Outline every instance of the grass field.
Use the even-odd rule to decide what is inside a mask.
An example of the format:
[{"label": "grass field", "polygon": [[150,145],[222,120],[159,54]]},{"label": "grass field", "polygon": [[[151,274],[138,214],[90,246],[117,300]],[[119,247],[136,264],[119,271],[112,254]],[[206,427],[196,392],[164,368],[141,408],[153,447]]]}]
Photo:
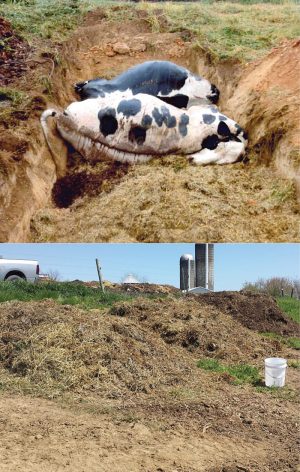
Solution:
[{"label": "grass field", "polygon": [[110,306],[114,303],[123,300],[130,300],[129,296],[125,294],[120,294],[109,292],[102,293],[100,290],[82,285],[82,284],[66,282],[62,283],[54,282],[45,282],[38,284],[31,284],[21,281],[19,282],[0,282],[0,302],[15,300],[24,301],[30,301],[48,299],[55,299],[59,304],[78,305],[90,309]]},{"label": "grass field", "polygon": [[216,359],[207,359],[203,358],[197,362],[197,366],[205,370],[222,374],[226,374],[233,378],[231,382],[237,385],[245,383],[249,383],[253,385],[257,385],[261,380],[258,368],[247,364],[230,365],[228,366],[222,364]]},{"label": "grass field", "polygon": [[[134,19],[136,10],[142,10],[146,13],[145,20],[154,32],[173,31],[182,31],[184,35],[192,38],[193,46],[207,50],[215,60],[230,58],[235,58],[244,61],[248,61],[261,56],[285,38],[290,39],[299,36],[299,6],[294,1],[280,2],[274,1],[261,3],[251,0],[236,2],[222,2],[206,1],[194,3],[190,2],[174,2],[152,3],[142,2],[138,4],[98,0],[64,0],[58,3],[54,0],[33,0],[16,2],[8,1],[0,6],[0,15],[10,20],[17,31],[28,39],[33,44],[36,37],[47,39],[57,42],[62,41],[79,23],[85,13],[97,7],[105,8],[108,19],[114,20]],[[122,9],[117,9],[118,3],[122,4]]]},{"label": "grass field", "polygon": [[294,299],[296,298],[286,297],[279,297],[276,299],[278,304],[282,311],[292,318],[296,322],[300,323],[300,300]]}]

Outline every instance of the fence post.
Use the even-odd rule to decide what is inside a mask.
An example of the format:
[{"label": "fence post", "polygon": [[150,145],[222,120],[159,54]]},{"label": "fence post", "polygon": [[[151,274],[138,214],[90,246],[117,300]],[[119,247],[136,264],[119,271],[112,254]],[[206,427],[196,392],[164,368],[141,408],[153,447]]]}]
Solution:
[{"label": "fence post", "polygon": [[97,258],[96,259],[96,265],[98,274],[99,282],[102,293],[104,293],[104,286],[102,281],[101,268],[99,264],[99,262]]}]

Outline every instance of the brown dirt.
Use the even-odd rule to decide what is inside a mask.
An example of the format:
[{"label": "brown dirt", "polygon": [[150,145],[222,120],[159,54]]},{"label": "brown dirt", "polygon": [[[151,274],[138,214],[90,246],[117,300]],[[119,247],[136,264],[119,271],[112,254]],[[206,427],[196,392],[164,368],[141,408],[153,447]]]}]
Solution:
[{"label": "brown dirt", "polygon": [[16,34],[13,30],[10,23],[0,16],[0,36],[2,43],[0,46],[0,86],[6,86],[16,79],[22,76],[26,72],[27,68],[26,59],[29,53],[29,46],[26,41]]},{"label": "brown dirt", "polygon": [[114,162],[100,173],[99,169],[95,174],[94,172],[80,171],[65,176],[58,179],[53,186],[52,195],[54,204],[59,208],[68,208],[77,198],[86,196],[93,197],[98,195],[104,191],[111,191],[115,184],[121,180],[128,171],[128,164],[123,164],[118,162]]},{"label": "brown dirt", "polygon": [[[0,372],[3,394],[0,398],[0,420],[2,427],[2,438],[0,446],[1,471],[21,470],[25,472],[61,470],[80,472],[88,469],[92,471],[204,472],[227,471],[266,472],[296,470],[298,458],[297,447],[298,443],[296,389],[299,380],[294,369],[290,368],[287,377],[288,386],[276,393],[260,391],[249,385],[233,386],[230,376],[204,371],[196,367],[196,360],[204,356],[220,358],[225,363],[247,362],[261,367],[265,356],[278,353],[278,343],[264,338],[243,326],[226,313],[195,298],[175,299],[170,296],[168,300],[136,300],[131,304],[119,304],[109,310],[95,310],[85,311],[76,307],[57,305],[54,301],[2,303],[0,307]],[[295,359],[296,352],[283,346],[279,354]],[[56,399],[56,403],[37,398],[25,397],[26,393],[40,397]]]},{"label": "brown dirt", "polygon": [[199,295],[199,299],[200,303],[207,303],[218,308],[232,316],[234,320],[238,321],[244,326],[250,329],[260,332],[273,332],[282,335],[291,336],[299,334],[299,325],[282,312],[273,298],[267,295],[248,292],[216,292],[212,294]]},{"label": "brown dirt", "polygon": [[[68,209],[58,209],[51,201],[51,190],[56,178],[56,169],[44,141],[36,115],[26,106],[12,113],[9,119],[2,123],[4,150],[0,151],[2,220],[0,241],[71,241],[93,242],[108,241],[123,242],[146,241],[161,242],[202,240],[207,241],[295,241],[299,240],[298,209],[295,191],[299,144],[297,140],[298,114],[297,82],[294,78],[299,44],[295,42],[287,42],[259,61],[245,67],[233,62],[213,63],[207,53],[193,49],[193,38],[180,33],[151,33],[145,17],[120,24],[111,24],[101,9],[89,14],[86,21],[57,51],[60,57],[60,65],[56,65],[54,56],[44,51],[52,45],[37,45],[28,60],[30,70],[20,83],[14,82],[30,96],[43,96],[49,106],[65,106],[75,99],[72,83],[94,76],[111,77],[139,62],[152,59],[165,59],[174,61],[201,73],[216,83],[222,91],[221,109],[248,128],[250,136],[250,164],[241,163],[223,167],[195,167],[188,164],[185,159],[176,158],[158,159],[149,164],[130,167],[128,172],[116,180],[109,161],[93,167],[77,160],[69,153],[67,176],[55,186],[54,194],[59,203],[79,197]],[[16,150],[7,150],[7,144],[13,141],[26,141],[28,150],[19,155],[18,164],[12,158]],[[70,189],[86,176],[85,192],[72,192],[68,199],[64,190],[64,182]],[[116,42],[126,43],[130,50],[128,54],[117,54],[114,49]],[[61,144],[59,152],[63,161],[69,151]],[[109,176],[104,187],[101,180],[103,172]],[[18,112],[23,121],[15,123]],[[34,213],[30,234],[29,224]],[[15,126],[8,124],[11,119]]]}]

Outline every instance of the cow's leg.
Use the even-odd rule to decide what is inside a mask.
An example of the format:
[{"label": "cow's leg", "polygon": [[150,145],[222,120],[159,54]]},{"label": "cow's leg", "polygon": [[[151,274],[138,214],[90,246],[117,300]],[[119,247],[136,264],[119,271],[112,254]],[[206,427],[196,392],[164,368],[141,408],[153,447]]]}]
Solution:
[{"label": "cow's leg", "polygon": [[200,165],[215,164],[228,164],[236,162],[240,156],[244,154],[245,150],[245,144],[233,141],[230,141],[225,143],[220,143],[214,150],[204,149],[196,153],[186,156],[190,159],[196,164]]},{"label": "cow's leg", "polygon": [[231,141],[222,144],[225,144],[225,148],[222,156],[217,163],[218,164],[222,165],[223,164],[229,164],[234,163],[240,159],[240,157],[244,155],[245,151],[245,147],[244,143],[240,142]]},{"label": "cow's leg", "polygon": [[195,153],[187,156],[192,162],[198,165],[215,164],[219,159],[220,158],[218,152],[217,154],[215,150],[211,150],[205,149]]}]

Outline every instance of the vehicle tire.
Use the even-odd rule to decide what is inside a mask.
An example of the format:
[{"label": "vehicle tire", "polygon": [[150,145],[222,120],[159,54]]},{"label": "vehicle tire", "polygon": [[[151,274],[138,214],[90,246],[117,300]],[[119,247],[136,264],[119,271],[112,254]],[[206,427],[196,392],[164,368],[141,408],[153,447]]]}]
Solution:
[{"label": "vehicle tire", "polygon": [[19,275],[12,275],[8,276],[6,279],[5,277],[5,281],[10,281],[12,282],[20,280],[26,280],[25,277],[23,277]]}]

